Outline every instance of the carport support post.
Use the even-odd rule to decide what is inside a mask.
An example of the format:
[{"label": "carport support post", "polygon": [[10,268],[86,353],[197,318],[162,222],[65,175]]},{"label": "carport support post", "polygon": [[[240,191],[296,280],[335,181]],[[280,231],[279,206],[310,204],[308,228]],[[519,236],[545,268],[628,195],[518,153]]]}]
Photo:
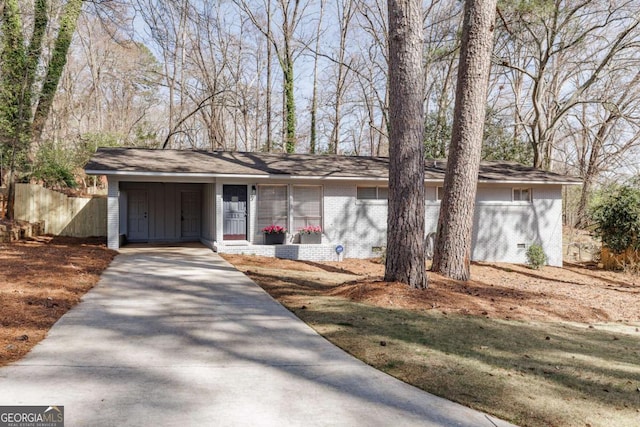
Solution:
[{"label": "carport support post", "polygon": [[107,208],[107,244],[108,248],[116,250],[119,249],[119,218],[120,214],[119,203],[119,181],[113,177],[109,177],[108,181]]},{"label": "carport support post", "polygon": [[223,227],[224,223],[223,214],[223,184],[220,182],[216,182],[215,187],[215,240],[218,244],[222,244],[223,240]]}]

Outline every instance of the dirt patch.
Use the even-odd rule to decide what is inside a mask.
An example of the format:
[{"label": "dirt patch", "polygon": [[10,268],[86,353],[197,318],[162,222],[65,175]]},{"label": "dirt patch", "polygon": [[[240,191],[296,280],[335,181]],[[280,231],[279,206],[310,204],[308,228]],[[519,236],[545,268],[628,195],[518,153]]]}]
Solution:
[{"label": "dirt patch", "polygon": [[31,240],[11,243],[0,243],[0,366],[22,358],[36,343],[43,339],[50,328],[63,314],[80,301],[81,297],[96,284],[102,272],[117,253],[106,248],[104,239],[84,239],[42,236]]},{"label": "dirt patch", "polygon": [[[282,260],[255,256],[225,255],[228,260],[266,286],[276,286],[287,276],[287,272],[307,272],[302,276],[314,282],[317,294],[345,297],[353,301],[370,303],[382,307],[418,310],[436,310],[446,313],[467,314],[507,320],[570,321],[585,323],[596,322],[618,322],[631,323],[640,321],[640,305],[628,303],[640,299],[640,278],[634,275],[598,269],[596,264],[582,263],[565,263],[564,268],[546,267],[541,270],[534,270],[522,265],[491,263],[474,263],[471,268],[472,280],[465,282],[451,280],[434,273],[429,273],[429,288],[425,290],[416,290],[399,283],[382,282],[384,267],[376,260],[347,259],[342,262],[311,262]],[[278,274],[269,273],[252,267],[280,270]],[[341,275],[342,283],[335,278],[336,273]]]}]

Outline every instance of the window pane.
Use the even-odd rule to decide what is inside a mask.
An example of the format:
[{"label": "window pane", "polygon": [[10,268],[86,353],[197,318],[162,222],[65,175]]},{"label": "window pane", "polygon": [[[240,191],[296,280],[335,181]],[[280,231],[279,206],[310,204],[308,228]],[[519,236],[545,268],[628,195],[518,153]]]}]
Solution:
[{"label": "window pane", "polygon": [[357,199],[360,200],[375,200],[376,198],[376,187],[357,187]]},{"label": "window pane", "polygon": [[378,187],[378,199],[381,200],[387,200],[388,198],[388,187]]},{"label": "window pane", "polygon": [[287,186],[276,186],[260,185],[258,189],[257,214],[258,214],[257,223],[257,228],[256,232],[260,233],[261,228],[271,225],[279,225],[283,227],[288,227],[288,220]]},{"label": "window pane", "polygon": [[443,197],[443,187],[439,186],[438,188],[437,186],[437,200],[441,201]]},{"label": "window pane", "polygon": [[322,221],[321,205],[322,190],[322,186],[293,186],[293,232],[306,226],[322,226]]},{"label": "window pane", "polygon": [[531,202],[532,198],[532,192],[530,188],[514,188],[513,191],[513,201],[516,201]]}]

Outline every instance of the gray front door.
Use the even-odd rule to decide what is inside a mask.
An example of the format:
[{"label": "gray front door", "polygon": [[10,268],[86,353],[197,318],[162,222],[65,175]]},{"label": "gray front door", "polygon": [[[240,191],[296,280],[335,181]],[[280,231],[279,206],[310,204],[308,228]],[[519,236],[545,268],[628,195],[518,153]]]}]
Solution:
[{"label": "gray front door", "polygon": [[127,234],[128,240],[133,241],[144,242],[148,241],[149,233],[148,204],[148,196],[146,191],[142,190],[132,190],[128,192],[128,211]]},{"label": "gray front door", "polygon": [[247,240],[247,185],[223,185],[223,240]]},{"label": "gray front door", "polygon": [[198,239],[200,236],[200,193],[193,191],[183,191],[181,194],[181,237],[184,239]]}]

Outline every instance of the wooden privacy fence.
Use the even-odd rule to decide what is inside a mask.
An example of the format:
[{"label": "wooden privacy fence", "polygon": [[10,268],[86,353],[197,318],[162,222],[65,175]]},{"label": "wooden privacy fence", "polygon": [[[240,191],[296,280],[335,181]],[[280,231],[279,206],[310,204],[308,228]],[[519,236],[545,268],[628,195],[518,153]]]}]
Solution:
[{"label": "wooden privacy fence", "polygon": [[15,219],[32,222],[45,221],[45,233],[55,235],[75,237],[106,236],[107,224],[107,201],[105,197],[73,197],[32,184],[16,184],[15,207]]}]

